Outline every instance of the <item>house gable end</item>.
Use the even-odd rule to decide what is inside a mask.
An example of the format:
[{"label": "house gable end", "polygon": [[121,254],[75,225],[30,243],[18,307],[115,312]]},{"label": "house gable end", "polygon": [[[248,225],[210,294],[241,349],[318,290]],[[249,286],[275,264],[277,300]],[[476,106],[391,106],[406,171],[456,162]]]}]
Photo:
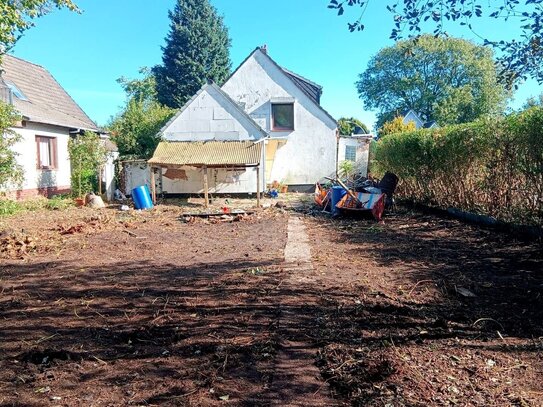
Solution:
[{"label": "house gable end", "polygon": [[[295,82],[294,75],[277,64],[268,54],[258,48],[246,58],[225,83],[222,89],[232,97],[239,91],[237,84],[241,82],[244,88],[249,90],[253,95],[243,95],[240,101],[246,104],[245,110],[253,116],[259,116],[262,112],[257,111],[262,107],[262,100],[267,96],[268,101],[272,101],[275,98],[293,98],[315,117],[323,122],[331,129],[337,128],[337,122],[317,101],[320,96],[320,88],[318,97],[308,89],[301,85],[301,79]],[[266,79],[275,83],[277,87],[282,88],[281,95],[273,94],[265,95],[266,91]]]},{"label": "house gable end", "polygon": [[424,123],[421,119],[418,114],[416,114],[413,110],[409,110],[404,116],[404,117],[403,121],[405,125],[412,121],[415,123],[417,129],[423,127]]},{"label": "house gable end", "polygon": [[266,132],[259,127],[248,115],[215,84],[206,84],[200,91],[183,106],[180,110],[163,128],[159,133],[164,139],[170,141],[207,141],[212,140],[223,141],[246,140],[256,140],[267,136]]}]

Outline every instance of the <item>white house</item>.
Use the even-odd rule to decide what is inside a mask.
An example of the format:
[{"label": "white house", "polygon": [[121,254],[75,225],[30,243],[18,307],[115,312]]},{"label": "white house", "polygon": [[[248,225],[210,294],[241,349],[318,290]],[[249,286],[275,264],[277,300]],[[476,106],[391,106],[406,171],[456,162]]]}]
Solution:
[{"label": "white house", "polygon": [[416,127],[416,129],[425,128],[431,129],[433,128],[437,128],[438,126],[436,122],[434,121],[424,121],[414,110],[410,109],[410,110],[405,111],[403,115],[402,114],[404,124],[408,124],[410,122],[414,122]]},{"label": "white house", "polygon": [[[168,193],[202,193],[203,167],[212,170],[208,177],[210,191],[217,193],[240,193],[255,192],[258,175],[260,173],[260,190],[274,181],[289,185],[292,190],[310,189],[321,177],[333,175],[336,169],[337,123],[320,105],[322,90],[320,86],[278,65],[267,53],[266,47],[255,49],[240,65],[221,88],[213,84],[206,85],[160,130],[163,140],[149,164],[161,167],[162,189]],[[225,161],[217,162],[215,155],[223,155],[228,153],[230,158]],[[261,155],[256,163],[252,157],[257,148]],[[187,154],[191,153],[191,159],[176,159]]]},{"label": "white house", "polygon": [[[23,119],[12,129],[21,135],[22,139],[14,148],[24,172],[24,180],[22,186],[5,192],[17,198],[23,198],[41,195],[48,196],[71,192],[71,171],[68,150],[68,140],[84,131],[100,133],[97,126],[85,113],[45,68],[11,55],[3,55],[0,76],[0,100],[12,104],[21,115]],[[112,195],[113,181],[112,158],[103,173],[107,192]],[[102,132],[101,135],[107,147],[115,154],[116,147]]]}]

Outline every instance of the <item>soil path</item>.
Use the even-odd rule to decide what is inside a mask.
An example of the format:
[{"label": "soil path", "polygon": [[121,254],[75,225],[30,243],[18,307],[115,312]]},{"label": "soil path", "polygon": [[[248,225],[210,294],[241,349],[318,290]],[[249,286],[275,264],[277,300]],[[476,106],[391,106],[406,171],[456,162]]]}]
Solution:
[{"label": "soil path", "polygon": [[[268,392],[264,394],[263,401],[267,404],[274,406],[299,406],[303,405],[318,406],[332,406],[337,404],[329,397],[328,385],[321,379],[319,370],[315,364],[317,350],[311,342],[300,335],[300,327],[309,328],[303,314],[294,309],[299,302],[295,294],[280,296],[279,309],[278,331],[281,337],[275,361],[274,372],[274,378]],[[299,216],[289,216],[287,242],[284,253],[285,263],[284,271],[286,275],[283,283],[284,293],[295,293],[300,284],[314,282],[314,271],[311,261],[311,249],[309,240],[303,220]],[[305,306],[316,306],[318,299],[315,291],[308,289],[308,295],[304,298]]]}]

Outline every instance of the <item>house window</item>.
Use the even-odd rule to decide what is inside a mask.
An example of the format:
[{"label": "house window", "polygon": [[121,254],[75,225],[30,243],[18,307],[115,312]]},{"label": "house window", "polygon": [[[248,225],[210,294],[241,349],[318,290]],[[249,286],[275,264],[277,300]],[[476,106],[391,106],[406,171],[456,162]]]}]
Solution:
[{"label": "house window", "polygon": [[41,136],[36,136],[37,154],[37,169],[53,169],[57,168],[57,147],[56,138]]},{"label": "house window", "polygon": [[277,131],[289,131],[294,130],[294,103],[282,103],[280,104],[272,104],[272,130]]},{"label": "house window", "polygon": [[356,155],[357,147],[355,146],[346,146],[345,149],[345,160],[356,162]]},{"label": "house window", "polygon": [[14,95],[19,99],[24,101],[28,101],[28,99],[24,94],[13,82],[6,80],[4,81],[12,93]]}]

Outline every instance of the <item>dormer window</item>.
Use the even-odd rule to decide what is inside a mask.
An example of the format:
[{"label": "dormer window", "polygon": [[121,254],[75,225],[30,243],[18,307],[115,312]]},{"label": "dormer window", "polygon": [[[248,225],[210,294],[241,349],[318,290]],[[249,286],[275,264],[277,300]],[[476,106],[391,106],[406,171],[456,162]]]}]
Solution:
[{"label": "dormer window", "polygon": [[20,89],[12,82],[8,80],[4,80],[5,83],[8,87],[13,95],[19,99],[24,101],[28,101],[28,99]]},{"label": "dormer window", "polygon": [[294,103],[272,103],[272,131],[290,131],[294,130]]}]

